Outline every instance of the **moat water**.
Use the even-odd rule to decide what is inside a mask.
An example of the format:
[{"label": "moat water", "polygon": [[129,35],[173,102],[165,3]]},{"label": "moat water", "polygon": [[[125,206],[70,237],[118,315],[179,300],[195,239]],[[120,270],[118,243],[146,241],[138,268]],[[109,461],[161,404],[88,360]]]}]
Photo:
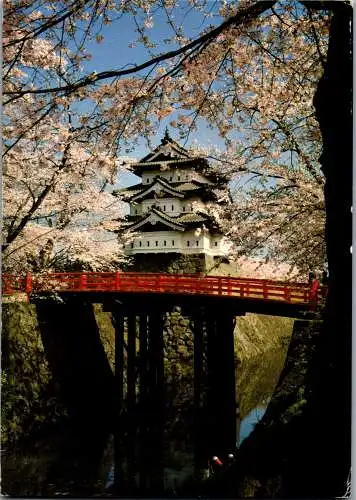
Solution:
[{"label": "moat water", "polygon": [[[2,457],[2,476],[1,494],[15,497],[54,496],[59,497],[130,496],[130,491],[121,494],[113,489],[115,452],[114,440],[113,436],[107,436],[102,446],[94,445],[95,428],[86,438],[85,443],[76,442],[67,428],[61,432],[51,434],[5,452]],[[184,380],[181,387],[175,387],[172,393],[172,398],[179,402],[167,410],[168,417],[165,427],[165,447],[163,457],[163,480],[165,496],[178,496],[182,493],[196,495],[190,489],[194,472],[194,441],[192,433],[192,417],[194,408],[192,404],[192,390]],[[237,417],[237,430],[236,443],[237,447],[253,430],[256,423],[262,419],[278,380],[285,361],[286,349],[281,347],[245,361],[236,366],[236,391],[239,410]],[[125,471],[131,465],[123,462],[121,470]]]}]

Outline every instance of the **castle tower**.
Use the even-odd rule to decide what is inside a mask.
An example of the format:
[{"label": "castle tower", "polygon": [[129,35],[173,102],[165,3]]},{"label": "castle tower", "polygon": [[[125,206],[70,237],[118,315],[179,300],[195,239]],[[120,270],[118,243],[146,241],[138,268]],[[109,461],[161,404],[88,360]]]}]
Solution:
[{"label": "castle tower", "polygon": [[167,132],[158,147],[131,167],[134,173],[141,178],[142,182],[120,191],[119,195],[130,205],[130,214],[121,221],[123,230],[134,233],[134,240],[125,246],[124,250],[127,255],[133,257],[134,270],[152,272],[205,272],[214,264],[214,260],[228,255],[229,245],[221,231],[217,222],[211,214],[211,207],[215,204],[228,202],[218,201],[215,189],[226,189],[227,179],[213,171],[209,166],[206,159],[194,157],[170,137]]}]

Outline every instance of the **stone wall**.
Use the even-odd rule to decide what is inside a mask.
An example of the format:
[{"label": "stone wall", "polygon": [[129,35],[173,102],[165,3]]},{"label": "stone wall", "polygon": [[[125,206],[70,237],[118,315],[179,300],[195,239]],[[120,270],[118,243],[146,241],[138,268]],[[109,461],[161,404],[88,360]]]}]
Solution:
[{"label": "stone wall", "polygon": [[[113,376],[112,365],[110,370],[110,363],[113,359],[114,342],[113,327],[106,322],[100,337],[96,332],[96,323],[103,320],[98,307],[94,307],[94,312],[98,317],[90,319],[93,306],[89,305],[83,313],[74,305],[70,310],[62,304],[50,303],[45,299],[40,306],[23,302],[5,303],[2,307],[2,368],[1,415],[2,447],[10,446],[20,438],[62,422],[78,413],[84,414],[87,421],[107,413],[105,406]],[[78,316],[83,327],[78,326]]]},{"label": "stone wall", "polygon": [[167,254],[135,255],[132,259],[132,264],[128,271],[162,273],[160,272],[186,274],[205,273],[208,267],[212,266],[213,258],[202,254],[184,255],[176,253]]},{"label": "stone wall", "polygon": [[2,305],[2,366],[1,379],[2,383],[1,400],[1,415],[2,445],[6,448],[20,437],[40,428],[45,424],[55,424],[66,416],[66,410],[60,398],[58,385],[54,381],[43,345],[37,319],[36,306],[27,303],[21,302]]}]

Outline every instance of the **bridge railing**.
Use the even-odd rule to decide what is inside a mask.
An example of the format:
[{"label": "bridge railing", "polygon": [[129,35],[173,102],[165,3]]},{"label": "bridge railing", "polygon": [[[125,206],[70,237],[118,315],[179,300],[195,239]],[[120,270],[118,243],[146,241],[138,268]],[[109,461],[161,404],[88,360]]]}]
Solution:
[{"label": "bridge railing", "polygon": [[[242,278],[218,276],[205,276],[189,274],[124,273],[120,272],[74,272],[70,273],[53,273],[21,276],[8,274],[2,275],[2,288],[4,296],[19,292],[32,293],[56,291],[61,292],[88,292],[92,291],[109,292],[117,291],[128,292],[163,293],[186,294],[217,296],[228,296],[255,299],[276,300],[291,303],[310,303],[312,298],[309,285],[304,283],[291,283],[251,278]],[[325,289],[319,289],[318,298],[325,295]]]}]

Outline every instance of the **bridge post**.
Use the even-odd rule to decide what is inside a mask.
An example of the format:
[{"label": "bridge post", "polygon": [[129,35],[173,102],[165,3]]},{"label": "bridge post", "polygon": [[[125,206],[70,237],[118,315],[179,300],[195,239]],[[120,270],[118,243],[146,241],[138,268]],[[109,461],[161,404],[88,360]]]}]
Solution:
[{"label": "bridge post", "polygon": [[27,294],[31,293],[32,289],[32,275],[29,271],[26,275],[25,280],[25,291]]},{"label": "bridge post", "polygon": [[112,315],[113,324],[115,331],[115,390],[115,404],[114,447],[115,462],[114,467],[114,481],[116,490],[120,492],[120,487],[123,477],[123,471],[122,467],[123,457],[123,432],[122,425],[124,378],[124,314],[122,310],[113,310]]},{"label": "bridge post", "polygon": [[150,465],[151,472],[150,477],[150,493],[158,495],[163,493],[163,448],[164,426],[164,405],[165,401],[164,394],[164,353],[163,330],[163,319],[161,311],[157,310],[151,313],[149,318],[148,357],[148,364],[149,368],[148,375],[148,384],[149,406],[147,414],[148,422],[148,435],[149,452],[148,461]]},{"label": "bridge post", "polygon": [[79,289],[81,290],[85,290],[87,286],[87,275],[85,273],[81,273],[79,281]]},{"label": "bridge post", "polygon": [[148,430],[147,427],[146,416],[149,408],[148,393],[148,351],[148,318],[147,313],[142,313],[139,318],[139,378],[140,382],[139,391],[139,412],[141,416],[139,423],[139,491],[143,493],[147,491],[149,478],[146,461],[148,460],[147,445]]},{"label": "bridge post", "polygon": [[10,295],[14,293],[13,286],[12,288],[11,277],[9,276],[5,276],[7,277],[2,276],[3,289],[2,291],[3,295]]},{"label": "bridge post", "polygon": [[195,454],[194,464],[196,477],[199,477],[202,470],[207,469],[208,465],[209,452],[206,444],[209,429],[206,429],[206,393],[205,395],[206,383],[205,377],[206,371],[206,322],[204,322],[204,308],[199,308],[192,317],[192,328],[194,336],[194,426]]},{"label": "bridge post", "polygon": [[127,314],[127,392],[126,396],[127,410],[127,431],[126,436],[127,448],[127,473],[129,482],[135,490],[134,479],[136,472],[136,445],[136,432],[138,420],[138,413],[136,405],[136,323],[137,325],[135,311],[131,310]]},{"label": "bridge post", "polygon": [[217,455],[222,459],[226,459],[228,454],[234,451],[236,447],[236,406],[235,383],[234,328],[234,317],[226,310],[220,311],[218,315],[211,315],[208,319],[208,358],[209,390],[210,442],[210,456]]},{"label": "bridge post", "polygon": [[[151,309],[146,311],[142,311],[139,318],[139,340],[140,344],[139,367],[140,372],[139,403],[136,407],[138,415],[139,441],[139,461],[138,465],[139,477],[139,489],[140,495],[152,494],[154,496],[162,494],[163,490],[163,447],[164,425],[164,354],[163,331],[163,320],[161,311]],[[133,442],[131,446],[135,447],[137,443]]]},{"label": "bridge post", "polygon": [[218,413],[218,424],[221,431],[220,434],[221,453],[225,460],[227,454],[235,451],[236,447],[236,408],[235,349],[234,335],[235,325],[235,319],[228,311],[224,311],[217,319],[217,338],[220,347],[219,351],[220,355],[219,369],[220,373],[219,407],[220,413]]},{"label": "bridge post", "polygon": [[116,290],[118,291],[120,290],[121,274],[120,272],[116,272],[115,274]]}]

